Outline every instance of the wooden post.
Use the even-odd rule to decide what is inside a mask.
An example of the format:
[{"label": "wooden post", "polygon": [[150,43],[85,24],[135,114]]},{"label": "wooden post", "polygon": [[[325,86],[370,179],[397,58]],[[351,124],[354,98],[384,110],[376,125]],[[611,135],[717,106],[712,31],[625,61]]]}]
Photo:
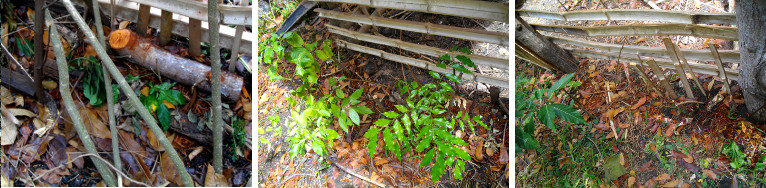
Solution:
[{"label": "wooden post", "polygon": [[664,88],[666,93],[669,93],[670,96],[674,98],[678,98],[673,88],[670,84],[668,80],[666,78],[662,69],[658,66],[654,60],[651,59],[647,61],[647,63],[655,75],[660,81]]},{"label": "wooden post", "polygon": [[731,88],[729,84],[729,80],[727,74],[726,76],[725,70],[722,64],[722,61],[714,43],[710,42],[709,41],[708,45],[711,51],[711,53],[715,60],[717,66],[719,70],[719,74],[718,76],[722,78],[722,80],[724,83],[724,90],[731,94]]},{"label": "wooden post", "polygon": [[525,21],[518,15],[516,17],[516,22],[515,41],[522,44],[536,54],[537,54],[546,61],[556,66],[560,70],[566,73],[571,73],[577,70],[579,62],[568,52],[564,50],[546,38],[545,38],[535,30]]},{"label": "wooden post", "polygon": [[159,37],[159,42],[160,46],[164,46],[168,44],[171,40],[172,23],[173,19],[172,20],[173,13],[169,11],[163,10],[162,9],[161,16],[161,25]]},{"label": "wooden post", "polygon": [[[231,58],[228,69],[229,72],[233,73],[235,72],[236,64],[240,62],[238,62],[239,56],[239,49],[241,42],[242,34],[244,30],[244,26],[240,25],[239,24],[236,28],[234,40],[231,50],[231,55],[230,53]],[[240,5],[241,7],[243,1],[242,0],[240,1]]]},{"label": "wooden post", "polygon": [[680,77],[680,81],[682,84],[685,90],[686,94],[688,98],[694,98],[694,95],[690,85],[688,81],[688,79],[685,75],[685,72],[682,65],[678,64],[676,64],[675,70],[679,76]]},{"label": "wooden post", "polygon": [[693,80],[699,88],[703,95],[707,95],[705,90],[703,86],[699,80],[696,73],[689,65],[683,53],[680,49],[678,45],[673,44],[676,55],[677,54],[683,68],[691,74]]},{"label": "wooden post", "polygon": [[[202,30],[201,25],[201,21],[196,19],[191,19],[190,17],[189,22],[189,51],[191,55],[196,57],[201,55],[201,34]],[[232,51],[236,51],[233,48]]]},{"label": "wooden post", "polygon": [[149,23],[151,17],[150,10],[151,7],[147,5],[141,4],[139,6],[139,12],[137,22],[138,20],[137,28],[136,32],[141,36],[146,36]]},{"label": "wooden post", "polygon": [[[667,50],[667,52],[669,56],[676,65],[680,65],[684,68],[689,70],[690,74],[692,74],[692,77],[695,82],[700,89],[704,96],[706,93],[703,88],[704,88],[701,84],[696,77],[696,75],[693,71],[688,65],[684,56],[680,50],[678,46],[673,43],[672,43],[670,39],[666,37],[665,36],[662,40]],[[688,78],[685,73],[683,76],[684,77]],[[684,69],[684,73],[686,72]]]}]

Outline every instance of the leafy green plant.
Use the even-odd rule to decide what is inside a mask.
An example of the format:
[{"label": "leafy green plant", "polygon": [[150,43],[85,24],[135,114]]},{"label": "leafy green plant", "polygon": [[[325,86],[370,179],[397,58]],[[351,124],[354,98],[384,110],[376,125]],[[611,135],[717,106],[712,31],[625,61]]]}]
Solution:
[{"label": "leafy green plant", "polygon": [[722,153],[730,158],[730,164],[732,168],[737,169],[743,165],[746,165],[747,163],[746,159],[746,155],[742,152],[737,144],[732,141],[729,141],[731,142],[725,144],[722,148]]},{"label": "leafy green plant", "polygon": [[[397,109],[381,113],[386,117],[375,120],[374,125],[363,135],[369,139],[368,150],[370,156],[374,156],[377,148],[378,136],[382,133],[385,150],[391,153],[401,160],[402,154],[413,149],[417,152],[427,151],[421,161],[420,166],[426,166],[435,163],[430,173],[432,181],[437,181],[450,165],[454,167],[453,176],[457,179],[462,179],[465,162],[471,160],[470,155],[458,146],[467,144],[463,139],[452,134],[453,131],[459,130],[466,131],[466,126],[475,134],[474,124],[478,124],[488,130],[487,126],[480,120],[481,116],[477,115],[470,117],[468,112],[460,111],[456,114],[448,113],[448,109],[442,104],[448,103],[454,93],[454,89],[447,82],[429,83],[421,86],[416,82],[406,83],[399,80],[396,85],[400,92],[401,96],[406,96],[405,103],[393,105]],[[465,66],[475,67],[472,61],[464,56],[459,55],[457,59],[461,62],[452,63],[448,65],[461,73],[472,74]],[[450,81],[461,82],[460,76],[448,73],[443,75]],[[445,61],[439,63],[439,67],[446,67],[451,59],[448,54],[440,58]],[[437,79],[442,79],[442,74],[430,71],[431,76]]]},{"label": "leafy green plant", "polygon": [[276,81],[285,78],[279,75],[277,70],[279,62],[284,55],[285,48],[282,44],[282,37],[274,33],[271,33],[269,38],[265,41],[260,43],[258,51],[261,54],[260,59],[262,64],[266,64],[270,67],[266,70],[269,76],[269,81]]},{"label": "leafy green plant", "polygon": [[[232,148],[238,148],[245,145],[245,140],[247,140],[247,134],[245,128],[245,127],[248,122],[245,120],[234,116],[232,120],[232,127],[234,130],[231,135],[232,139]],[[236,160],[238,159],[237,155],[232,155],[232,160]]]},{"label": "leafy green plant", "polygon": [[164,102],[168,102],[174,106],[183,105],[186,103],[186,99],[181,93],[180,91],[170,89],[176,84],[166,82],[161,84],[155,85],[150,82],[148,91],[145,96],[142,93],[141,101],[148,110],[153,113],[156,113],[159,122],[162,127],[166,132],[169,127],[171,122],[171,116],[168,107]]},{"label": "leafy green plant", "polygon": [[[515,113],[516,117],[522,120],[521,127],[516,126],[516,153],[521,152],[521,149],[534,149],[540,146],[533,136],[537,123],[543,124],[555,132],[556,128],[554,121],[556,117],[568,122],[578,124],[587,123],[580,113],[570,105],[558,103],[551,103],[549,100],[555,96],[556,92],[568,85],[573,86],[579,85],[579,83],[571,81],[575,73],[571,73],[564,76],[553,84],[548,88],[543,88],[537,89],[532,92],[525,92],[522,88],[526,87],[523,78],[516,81],[516,90],[515,94],[516,104],[516,109]],[[542,97],[547,91],[548,97]]]},{"label": "leafy green plant", "polygon": [[[74,63],[74,67],[83,71],[83,95],[89,99],[89,104],[93,106],[99,106],[103,104],[106,100],[106,91],[104,86],[103,71],[101,65],[95,57],[90,56],[88,57],[81,57],[70,60]],[[115,97],[119,95],[119,93],[115,93]],[[119,89],[113,87],[113,92],[115,89],[119,90]]]}]

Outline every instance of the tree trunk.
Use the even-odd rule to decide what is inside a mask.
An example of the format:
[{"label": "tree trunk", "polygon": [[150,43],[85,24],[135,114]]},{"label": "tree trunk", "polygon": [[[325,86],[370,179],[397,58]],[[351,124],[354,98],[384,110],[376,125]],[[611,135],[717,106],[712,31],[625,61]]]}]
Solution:
[{"label": "tree trunk", "polygon": [[737,19],[740,53],[740,71],[739,84],[742,89],[748,111],[751,113],[750,117],[756,120],[761,121],[766,120],[766,110],[759,110],[766,102],[766,57],[763,57],[764,53],[764,47],[766,47],[766,15],[766,1],[758,0],[744,0],[736,2],[735,10]]},{"label": "tree trunk", "polygon": [[518,15],[516,17],[516,22],[515,41],[522,44],[541,57],[542,59],[550,64],[555,65],[558,69],[567,73],[571,73],[577,70],[578,62],[570,53],[564,50],[549,40],[545,38],[535,30],[525,21]]}]

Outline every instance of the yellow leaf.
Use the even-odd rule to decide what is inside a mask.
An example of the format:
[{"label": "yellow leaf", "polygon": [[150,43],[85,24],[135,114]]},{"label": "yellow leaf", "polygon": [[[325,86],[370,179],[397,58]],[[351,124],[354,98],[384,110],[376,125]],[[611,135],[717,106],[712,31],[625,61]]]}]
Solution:
[{"label": "yellow leaf", "polygon": [[667,183],[664,184],[663,187],[677,187],[679,183],[679,181],[678,180],[674,180],[672,181],[671,181]]},{"label": "yellow leaf", "polygon": [[141,94],[144,96],[148,96],[149,94],[149,87],[143,87],[141,90]]},{"label": "yellow leaf", "polygon": [[636,179],[636,178],[631,176],[631,177],[628,178],[628,182],[627,183],[628,187],[633,187],[634,183],[635,185]]},{"label": "yellow leaf", "polygon": [[169,109],[175,109],[176,107],[171,103],[167,101],[163,101],[163,104]]},{"label": "yellow leaf", "polygon": [[119,28],[119,29],[123,29],[127,28],[127,26],[132,22],[128,21],[122,21],[121,23],[120,21]]},{"label": "yellow leaf", "polygon": [[664,173],[659,176],[655,178],[655,181],[659,181],[668,180],[670,179],[670,175],[666,173]]},{"label": "yellow leaf", "polygon": [[46,80],[42,82],[43,88],[47,90],[49,90],[56,89],[57,87],[57,83],[54,81]]}]

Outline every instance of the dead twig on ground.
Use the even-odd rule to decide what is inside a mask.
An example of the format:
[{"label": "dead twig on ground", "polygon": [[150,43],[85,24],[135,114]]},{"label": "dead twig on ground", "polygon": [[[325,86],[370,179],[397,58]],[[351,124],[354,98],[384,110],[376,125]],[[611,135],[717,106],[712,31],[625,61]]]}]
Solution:
[{"label": "dead twig on ground", "polygon": [[86,153],[72,159],[68,162],[64,164],[62,164],[52,169],[46,170],[42,175],[37,177],[34,179],[35,181],[45,176],[55,170],[66,167],[68,165],[74,162],[78,159],[85,157],[90,157],[98,159],[106,164],[106,165],[114,170],[121,176],[129,181],[142,186],[147,187],[153,187],[149,185],[131,178],[124,173],[120,171],[115,167],[110,164],[107,160],[95,154],[90,153]]}]

